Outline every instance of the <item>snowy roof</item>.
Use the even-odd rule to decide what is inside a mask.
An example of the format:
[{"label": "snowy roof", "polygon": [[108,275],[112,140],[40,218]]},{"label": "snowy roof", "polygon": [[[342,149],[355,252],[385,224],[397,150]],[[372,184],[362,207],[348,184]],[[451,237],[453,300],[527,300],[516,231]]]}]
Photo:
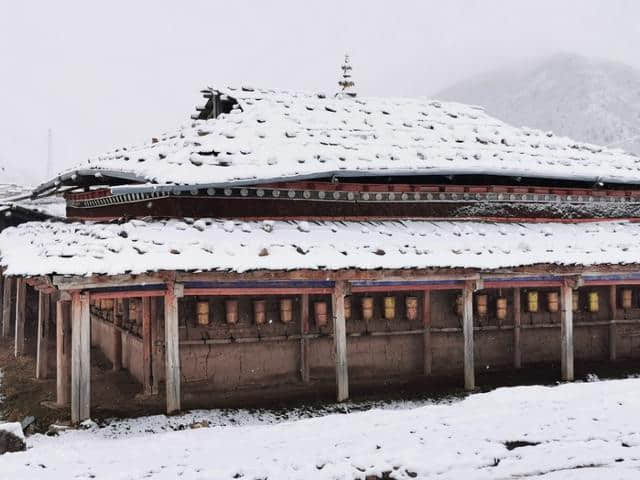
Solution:
[{"label": "snowy roof", "polygon": [[61,196],[52,196],[31,200],[32,188],[14,184],[0,184],[0,213],[5,214],[9,212],[21,209],[25,211],[30,211],[35,212],[44,216],[64,218],[66,215],[66,202]]},{"label": "snowy roof", "polygon": [[485,270],[539,264],[579,265],[640,263],[640,224],[622,221],[587,223],[491,223],[464,221],[306,222],[263,221],[248,222],[202,219],[188,222],[174,220],[134,220],[120,224],[31,222],[7,229],[0,234],[1,262],[8,274],[23,275],[59,274],[75,275],[141,273],[160,270],[196,271],[229,271],[313,269],[391,269],[445,267],[477,268]]},{"label": "snowy roof", "polygon": [[489,116],[480,108],[461,104],[439,102],[426,99],[338,97],[245,88],[210,89],[224,99],[234,98],[237,102],[231,112],[209,120],[195,120],[173,132],[161,136],[142,146],[122,148],[89,160],[37,189],[42,192],[62,183],[76,184],[84,177],[94,183],[106,183],[104,177],[118,178],[126,183],[221,185],[232,183],[261,183],[284,179],[344,176],[485,174],[629,183],[640,183],[640,158],[623,152],[578,142],[533,129],[513,127]]}]

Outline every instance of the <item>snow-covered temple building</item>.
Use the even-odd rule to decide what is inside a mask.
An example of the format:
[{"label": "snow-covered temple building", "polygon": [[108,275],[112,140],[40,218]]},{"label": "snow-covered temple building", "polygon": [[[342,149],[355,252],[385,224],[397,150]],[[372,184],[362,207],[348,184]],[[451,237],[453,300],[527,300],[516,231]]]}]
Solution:
[{"label": "snow-covered temple building", "polygon": [[[640,356],[640,159],[624,152],[577,142],[536,130],[512,127],[471,106],[416,99],[387,99],[303,94],[248,88],[205,89],[205,101],[186,126],[137,147],[126,147],[92,159],[38,187],[33,196],[65,195],[67,222],[28,222],[0,234],[1,263],[5,276],[5,299],[11,300],[11,278],[39,289],[42,297],[57,294],[58,402],[70,402],[74,422],[90,417],[90,346],[101,349],[117,369],[126,368],[140,382],[146,395],[165,394],[168,413],[190,406],[216,405],[216,395],[276,392],[282,398],[333,391],[341,401],[352,391],[422,382],[426,391],[436,378],[455,378],[472,390],[477,369],[512,369],[534,364],[560,364],[561,379],[573,380],[574,360],[613,360]],[[19,307],[14,319],[6,308],[3,323],[25,323]]]}]

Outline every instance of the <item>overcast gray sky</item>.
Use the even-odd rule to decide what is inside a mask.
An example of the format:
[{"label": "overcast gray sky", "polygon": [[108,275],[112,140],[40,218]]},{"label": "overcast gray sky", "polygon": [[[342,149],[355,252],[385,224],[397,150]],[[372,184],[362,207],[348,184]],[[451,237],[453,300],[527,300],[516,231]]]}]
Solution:
[{"label": "overcast gray sky", "polygon": [[558,52],[573,52],[610,59],[640,67],[640,0],[526,0],[323,1],[144,1],[0,0],[0,165],[39,181],[44,179],[47,153],[47,128],[54,129],[54,170],[58,171],[114,147],[139,142],[184,123],[200,101],[199,88],[209,85],[240,84],[333,93],[344,52],[350,52],[358,94],[382,96],[426,96],[466,77],[512,63]]}]

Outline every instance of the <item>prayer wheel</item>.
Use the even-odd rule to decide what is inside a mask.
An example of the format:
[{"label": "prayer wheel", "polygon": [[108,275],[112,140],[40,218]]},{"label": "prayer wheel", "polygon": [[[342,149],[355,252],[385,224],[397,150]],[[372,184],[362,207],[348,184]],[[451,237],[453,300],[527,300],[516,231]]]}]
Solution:
[{"label": "prayer wheel", "polygon": [[488,309],[487,301],[488,303],[488,298],[486,294],[480,294],[476,296],[476,310],[479,316],[484,317],[488,316],[487,315]]},{"label": "prayer wheel", "polygon": [[265,323],[266,319],[266,300],[254,300],[253,303],[254,317],[254,321],[256,325],[261,325]]},{"label": "prayer wheel", "polygon": [[533,313],[539,312],[538,311],[538,292],[536,291],[530,291],[528,292],[527,293],[527,306],[528,312]]},{"label": "prayer wheel", "polygon": [[417,319],[418,315],[418,297],[409,296],[405,298],[406,316],[407,320],[413,321]]},{"label": "prayer wheel", "polygon": [[558,312],[559,310],[559,296],[558,292],[548,292],[547,295],[548,311],[552,313]]},{"label": "prayer wheel", "polygon": [[388,297],[384,297],[384,318],[387,320],[393,320],[395,317],[396,298],[391,296],[386,296]]},{"label": "prayer wheel", "polygon": [[462,295],[457,295],[456,298],[454,306],[454,310],[456,314],[457,315],[461,317],[463,313],[463,299]]},{"label": "prayer wheel", "polygon": [[597,292],[590,292],[588,295],[588,308],[589,312],[597,312],[599,309],[599,297]]},{"label": "prayer wheel", "polygon": [[630,289],[623,289],[622,292],[622,308],[625,309],[630,309],[632,306],[632,290]]},{"label": "prayer wheel", "polygon": [[498,320],[503,320],[506,318],[507,314],[507,299],[501,297],[496,300],[496,316]]},{"label": "prayer wheel", "polygon": [[370,321],[373,317],[374,305],[374,301],[372,297],[362,297],[362,314],[363,320]]},{"label": "prayer wheel", "polygon": [[130,298],[129,305],[129,321],[132,322],[137,322],[137,300],[131,299]]},{"label": "prayer wheel", "polygon": [[103,309],[108,310],[112,310],[114,305],[114,300],[112,299],[107,299],[103,300],[104,304],[103,305]]},{"label": "prayer wheel", "polygon": [[314,312],[315,322],[317,327],[323,327],[327,325],[328,321],[327,306],[327,302],[314,302]]},{"label": "prayer wheel", "polygon": [[293,316],[292,299],[280,299],[280,316],[281,322],[286,324],[292,321]]},{"label": "prayer wheel", "polygon": [[577,312],[579,309],[579,293],[577,290],[573,290],[572,293],[572,311]]},{"label": "prayer wheel", "polygon": [[197,321],[198,325],[209,325],[209,301],[198,301],[196,306],[197,314]]},{"label": "prayer wheel", "polygon": [[237,324],[238,320],[238,300],[225,300],[225,307],[226,323],[229,325],[233,325]]},{"label": "prayer wheel", "polygon": [[345,320],[349,320],[351,317],[351,297],[349,296],[345,296],[344,300],[344,304]]}]

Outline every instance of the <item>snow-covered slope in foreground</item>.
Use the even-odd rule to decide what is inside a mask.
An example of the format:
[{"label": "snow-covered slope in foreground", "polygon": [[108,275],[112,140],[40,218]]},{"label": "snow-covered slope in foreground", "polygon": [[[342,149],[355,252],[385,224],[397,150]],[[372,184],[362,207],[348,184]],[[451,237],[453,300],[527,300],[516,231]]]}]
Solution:
[{"label": "snow-covered slope in foreground", "polygon": [[436,94],[436,98],[480,105],[490,114],[516,126],[527,126],[546,130],[578,140],[601,145],[610,145],[640,155],[640,71],[619,63],[592,59],[570,54],[561,54],[528,64],[496,71],[464,81]]},{"label": "snow-covered slope in foreground", "polygon": [[[351,479],[393,470],[393,478],[481,479],[523,478],[568,479],[638,479],[640,467],[640,378],[602,382],[567,384],[556,387],[523,387],[499,389],[490,393],[473,395],[460,402],[401,410],[371,410],[366,412],[328,416],[282,423],[216,427],[156,434],[141,433],[107,438],[96,431],[73,431],[56,438],[37,436],[30,439],[28,452],[0,456],[0,477],[13,480],[51,478],[172,479]],[[506,446],[518,441],[530,444],[509,450]]]}]

